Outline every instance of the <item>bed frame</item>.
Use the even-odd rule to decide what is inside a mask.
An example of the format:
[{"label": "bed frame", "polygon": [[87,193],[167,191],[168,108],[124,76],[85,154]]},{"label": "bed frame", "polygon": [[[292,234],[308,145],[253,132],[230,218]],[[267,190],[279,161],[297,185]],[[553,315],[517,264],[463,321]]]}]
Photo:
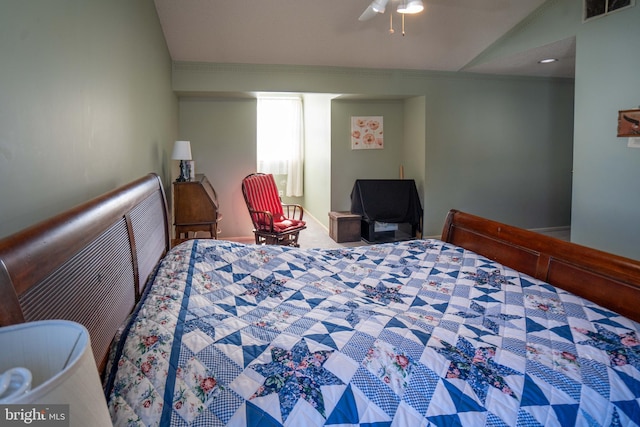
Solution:
[{"label": "bed frame", "polygon": [[89,330],[93,352],[98,368],[102,373],[112,339],[139,299],[144,286],[158,262],[169,248],[169,233],[166,198],[158,175],[150,174],[118,189],[114,190],[34,226],[0,240],[0,326],[35,320],[54,319],[72,320],[82,324]]},{"label": "bed frame", "polygon": [[486,219],[452,209],[448,214],[442,231],[442,240],[465,248],[481,254],[490,259],[597,303],[616,312],[636,321],[640,321],[640,262],[533,232]]},{"label": "bed frame", "polygon": [[[111,341],[137,302],[155,268],[169,248],[169,225],[165,195],[159,176],[151,174],[34,226],[0,240],[0,326],[28,321],[57,318],[72,320],[85,325],[90,333],[94,356],[100,372],[104,368]],[[458,211],[453,210],[448,214],[441,239],[474,251],[508,266],[589,299],[640,322],[640,262],[609,254]]]}]

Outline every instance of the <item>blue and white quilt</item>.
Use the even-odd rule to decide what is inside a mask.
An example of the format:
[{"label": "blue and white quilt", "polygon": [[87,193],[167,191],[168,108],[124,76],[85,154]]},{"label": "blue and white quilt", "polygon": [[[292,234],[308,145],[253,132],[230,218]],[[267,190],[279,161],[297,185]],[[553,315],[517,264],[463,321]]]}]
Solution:
[{"label": "blue and white quilt", "polygon": [[212,240],[189,240],[169,251],[150,288],[114,350],[107,385],[108,402],[114,425],[255,426],[627,426],[640,424],[640,353],[639,324],[587,301],[470,252],[437,240],[420,240],[334,250],[308,250],[274,246],[259,246]]}]

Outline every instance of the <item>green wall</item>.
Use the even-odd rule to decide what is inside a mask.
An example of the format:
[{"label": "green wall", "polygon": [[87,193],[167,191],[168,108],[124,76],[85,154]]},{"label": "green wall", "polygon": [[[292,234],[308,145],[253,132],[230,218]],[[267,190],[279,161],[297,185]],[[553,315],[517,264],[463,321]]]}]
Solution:
[{"label": "green wall", "polygon": [[424,199],[426,176],[426,167],[427,163],[426,150],[426,97],[421,96],[406,98],[404,108],[404,141],[402,154],[402,158],[405,178],[415,180],[418,191],[421,197],[421,202],[424,209],[429,201]]},{"label": "green wall", "polygon": [[549,0],[534,14],[474,61],[478,63],[570,37],[576,37],[575,104],[571,241],[640,260],[640,228],[634,222],[640,215],[640,192],[637,187],[640,180],[640,150],[627,147],[627,138],[616,137],[618,111],[640,107],[640,54],[640,5],[637,5],[582,23],[582,2],[574,0]]},{"label": "green wall", "polygon": [[328,219],[327,208],[330,204],[331,192],[331,114],[331,100],[336,95],[328,94],[313,94],[307,93],[303,95],[305,123],[304,122],[305,142],[304,155],[306,160],[304,167],[304,196],[300,198],[285,199],[285,201],[301,204],[305,210],[305,215],[310,215],[328,227]]},{"label": "green wall", "polygon": [[571,192],[573,82],[565,80],[551,81],[530,79],[523,81],[515,79],[477,81],[469,79],[443,81],[427,95],[425,213],[426,232],[431,235],[440,230],[447,209],[455,208],[525,228],[543,228],[569,225]]},{"label": "green wall", "polygon": [[[257,66],[232,64],[173,63],[173,87],[183,96],[190,94],[249,94],[262,91],[283,91],[341,95],[330,102],[331,147],[329,159],[325,148],[321,148],[321,155],[306,156],[305,183],[315,183],[305,188],[305,209],[326,225],[329,210],[349,210],[350,192],[356,178],[398,178],[400,165],[405,167],[405,178],[415,179],[425,208],[424,235],[439,235],[447,211],[452,208],[462,209],[528,228],[569,226],[571,211],[571,182],[573,127],[573,80],[490,76],[461,73],[443,73],[402,70],[381,70],[291,66]],[[380,115],[384,116],[385,146],[383,150],[351,151],[349,141],[351,115]],[[221,120],[227,126],[240,126],[230,113],[220,108]],[[330,180],[330,196],[327,200],[326,187],[320,186]],[[218,156],[216,162],[226,162]],[[210,163],[214,159],[200,159]]]},{"label": "green wall", "polygon": [[252,226],[241,191],[241,180],[247,175],[256,171],[256,114],[257,104],[255,99],[247,98],[227,98],[181,98],[179,105],[180,116],[179,133],[180,139],[191,141],[192,157],[195,162],[196,173],[204,173],[216,191],[223,217],[219,225],[221,237],[240,237],[252,235]]},{"label": "green wall", "polygon": [[0,4],[0,158],[0,237],[9,234],[150,172],[159,173],[168,186],[171,164],[170,151],[177,132],[177,98],[171,88],[171,61],[152,0],[113,0],[109,1],[67,0],[3,0]]},{"label": "green wall", "polygon": [[640,226],[635,221],[640,218],[640,149],[627,147],[628,139],[616,137],[618,111],[640,107],[640,8],[637,1],[635,7],[587,22],[581,25],[577,34],[577,43],[574,175],[572,228],[572,241],[640,260]]},{"label": "green wall", "polygon": [[[331,211],[349,211],[351,206],[350,195],[356,179],[398,179],[400,166],[403,162],[402,156],[404,143],[404,100],[333,100],[331,114],[332,112],[331,131],[332,135],[331,168]],[[356,150],[351,149],[351,116],[383,116],[384,149]],[[405,178],[414,178],[406,175]]]}]

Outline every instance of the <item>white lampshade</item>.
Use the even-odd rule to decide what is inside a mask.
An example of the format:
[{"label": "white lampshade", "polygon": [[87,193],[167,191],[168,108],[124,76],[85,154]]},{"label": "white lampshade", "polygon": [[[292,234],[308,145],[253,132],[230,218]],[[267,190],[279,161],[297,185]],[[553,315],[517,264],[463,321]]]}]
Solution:
[{"label": "white lampshade", "polygon": [[177,160],[192,160],[191,150],[190,145],[190,141],[176,141],[173,148],[172,159]]},{"label": "white lampshade", "polygon": [[421,12],[424,10],[424,3],[420,0],[412,0],[408,1],[403,1],[397,8],[397,13],[409,14],[413,14]]},{"label": "white lampshade", "polygon": [[56,415],[67,406],[54,407],[50,405],[68,405],[68,412],[62,416],[67,416],[71,426],[112,426],[94,357],[90,345],[90,339],[87,329],[78,323],[62,320],[50,320],[24,323],[0,328],[0,374],[14,367],[24,367],[32,372],[32,387],[30,391],[11,398],[3,403],[14,405],[19,409],[41,411],[40,405],[47,405],[47,415]]}]

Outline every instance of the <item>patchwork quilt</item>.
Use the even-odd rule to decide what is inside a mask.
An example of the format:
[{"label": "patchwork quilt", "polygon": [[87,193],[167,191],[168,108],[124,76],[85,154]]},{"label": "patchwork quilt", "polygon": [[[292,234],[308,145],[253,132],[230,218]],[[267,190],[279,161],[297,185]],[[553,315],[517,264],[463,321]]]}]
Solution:
[{"label": "patchwork quilt", "polygon": [[141,303],[114,346],[105,384],[110,411],[114,425],[235,426],[623,426],[640,425],[640,357],[639,324],[590,302],[460,248],[437,240],[419,240],[342,249],[307,250],[275,246],[255,246],[215,240],[190,240],[172,249],[163,261]]}]

